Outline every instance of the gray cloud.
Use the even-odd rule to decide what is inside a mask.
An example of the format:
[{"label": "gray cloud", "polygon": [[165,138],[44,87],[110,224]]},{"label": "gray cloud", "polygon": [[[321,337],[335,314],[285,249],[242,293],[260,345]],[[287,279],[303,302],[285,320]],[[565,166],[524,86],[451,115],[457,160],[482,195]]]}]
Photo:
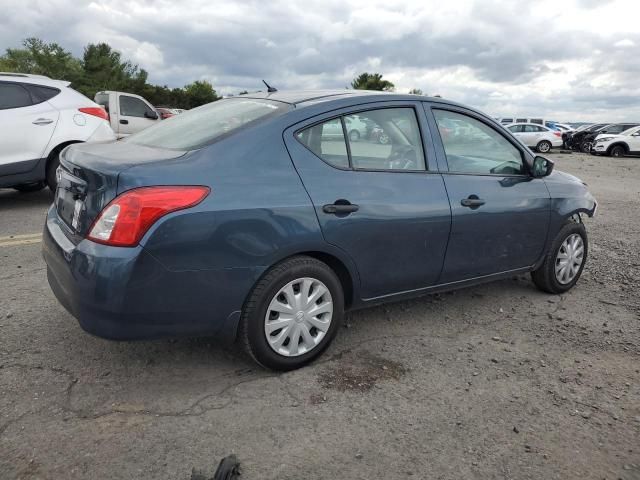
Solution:
[{"label": "gray cloud", "polygon": [[[106,41],[149,71],[151,81],[176,87],[200,78],[210,79],[218,90],[227,93],[260,88],[262,77],[281,88],[344,88],[359,71],[378,71],[390,77],[400,90],[415,87],[483,108],[497,115],[510,112],[553,113],[593,118],[606,115],[613,120],[640,116],[640,84],[636,81],[640,68],[640,35],[617,24],[617,34],[603,34],[596,24],[585,26],[584,14],[594,23],[611,8],[616,8],[613,2],[582,0],[560,6],[555,2],[495,2],[487,0],[470,0],[449,6],[434,2],[404,2],[400,4],[336,0],[310,0],[306,2],[256,1],[237,3],[226,1],[113,0],[77,1],[71,0],[27,1],[4,8],[4,18],[0,20],[0,47],[18,46],[22,38],[31,35],[58,42],[79,55],[85,43]],[[587,98],[593,98],[593,111],[584,111]]]}]

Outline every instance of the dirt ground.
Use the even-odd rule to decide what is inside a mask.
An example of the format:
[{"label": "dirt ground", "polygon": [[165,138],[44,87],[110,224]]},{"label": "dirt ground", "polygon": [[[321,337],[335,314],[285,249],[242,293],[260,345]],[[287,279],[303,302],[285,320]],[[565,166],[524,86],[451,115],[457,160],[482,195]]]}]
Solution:
[{"label": "dirt ground", "polygon": [[38,237],[3,237],[39,233],[50,198],[47,191],[29,195],[0,189],[0,334],[0,479],[189,479],[193,468],[212,474],[220,458],[234,452],[242,462],[243,479],[640,479],[640,158],[617,159],[555,154],[558,168],[583,178],[599,201],[598,216],[586,222],[590,237],[590,256],[580,283],[565,296],[551,296],[535,290],[527,275],[492,284],[351,313],[331,349],[314,365],[285,375],[261,370],[231,349],[222,351],[210,338],[116,344],[90,336],[57,303],[47,285]]}]

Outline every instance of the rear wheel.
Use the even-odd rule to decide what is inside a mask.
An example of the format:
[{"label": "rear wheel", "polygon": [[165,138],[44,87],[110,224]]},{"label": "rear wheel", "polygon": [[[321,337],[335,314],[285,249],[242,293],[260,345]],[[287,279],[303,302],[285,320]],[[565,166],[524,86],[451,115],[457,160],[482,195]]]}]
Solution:
[{"label": "rear wheel", "polygon": [[538,288],[546,292],[556,294],[566,292],[575,285],[580,277],[586,261],[588,252],[588,241],[585,227],[582,223],[568,222],[562,228],[555,238],[541,266],[531,274],[533,281]]},{"label": "rear wheel", "polygon": [[18,191],[24,193],[35,192],[41,190],[46,186],[45,182],[36,182],[34,183],[22,184],[14,186],[13,188]]},{"label": "rear wheel", "polygon": [[344,313],[344,296],[342,286],[332,269],[325,264],[311,257],[299,256],[289,259],[271,268],[254,288],[244,306],[240,326],[240,338],[246,350],[255,361],[268,368],[276,370],[292,370],[303,366],[317,357],[328,347],[341,325]]},{"label": "rear wheel", "polygon": [[57,169],[60,164],[59,151],[54,151],[56,152],[52,152],[51,156],[48,161],[46,169],[46,183],[51,190],[55,193],[57,186],[57,182],[56,173]]},{"label": "rear wheel", "polygon": [[581,146],[581,151],[584,153],[589,153],[591,150],[591,142],[583,142]]},{"label": "rear wheel", "polygon": [[544,141],[539,142],[536,147],[536,150],[541,153],[546,153],[550,151],[552,147],[551,143],[546,140],[542,140]]},{"label": "rear wheel", "polygon": [[360,135],[359,131],[355,130],[353,130],[349,132],[349,139],[352,141],[357,141],[360,139]]},{"label": "rear wheel", "polygon": [[614,157],[620,157],[624,156],[626,152],[624,147],[621,145],[617,145],[613,147],[610,150],[609,154]]}]

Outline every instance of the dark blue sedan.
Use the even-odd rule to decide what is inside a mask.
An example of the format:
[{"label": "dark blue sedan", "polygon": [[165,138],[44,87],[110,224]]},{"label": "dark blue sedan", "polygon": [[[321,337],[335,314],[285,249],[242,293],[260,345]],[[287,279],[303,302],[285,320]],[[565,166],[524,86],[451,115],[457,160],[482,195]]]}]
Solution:
[{"label": "dark blue sedan", "polygon": [[266,367],[283,370],[297,368],[323,353],[340,328],[344,311],[531,272],[534,283],[545,292],[562,293],[576,285],[586,261],[588,245],[582,215],[594,215],[597,203],[578,178],[553,170],[553,161],[535,155],[493,119],[472,109],[438,98],[347,90],[333,91],[260,93],[221,100],[174,117],[116,143],[73,145],[62,152],[55,201],[48,213],[44,234],[44,252],[49,283],[58,300],[76,317],[87,332],[109,339],[142,339],[182,335],[212,335],[230,341],[238,339],[254,359]]}]

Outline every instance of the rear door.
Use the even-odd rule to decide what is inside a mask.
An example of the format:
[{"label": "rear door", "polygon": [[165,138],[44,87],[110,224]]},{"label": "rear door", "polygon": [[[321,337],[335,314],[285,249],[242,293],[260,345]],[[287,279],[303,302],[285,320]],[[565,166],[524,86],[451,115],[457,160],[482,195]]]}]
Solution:
[{"label": "rear door", "polygon": [[[367,299],[424,288],[436,283],[440,274],[450,228],[451,214],[443,179],[437,171],[433,147],[430,142],[423,142],[420,126],[426,127],[424,113],[417,102],[385,102],[335,112],[316,117],[289,128],[284,137],[295,166],[313,202],[325,240],[346,252],[354,261],[359,271],[362,296]],[[347,124],[353,124],[356,120],[371,126],[370,133],[349,138]]]},{"label": "rear door", "polygon": [[479,115],[461,108],[425,104],[429,119],[433,126],[455,119],[465,123],[473,134],[447,138],[439,136],[435,139],[437,151],[444,161],[447,172],[442,172],[451,203],[452,215],[452,228],[440,283],[460,281],[530,267],[540,258],[545,244],[550,215],[550,195],[543,180],[531,177],[524,157],[529,154],[509,138],[508,134]]},{"label": "rear door", "polygon": [[154,109],[145,101],[140,97],[128,94],[118,93],[118,132],[120,136],[125,136],[145,129],[159,121],[159,117]]},{"label": "rear door", "polygon": [[29,91],[29,86],[14,82],[0,82],[0,157],[0,175],[18,174],[30,171],[44,154],[46,147],[55,129],[59,115],[58,111],[45,101],[40,101],[40,97],[35,98]]}]

